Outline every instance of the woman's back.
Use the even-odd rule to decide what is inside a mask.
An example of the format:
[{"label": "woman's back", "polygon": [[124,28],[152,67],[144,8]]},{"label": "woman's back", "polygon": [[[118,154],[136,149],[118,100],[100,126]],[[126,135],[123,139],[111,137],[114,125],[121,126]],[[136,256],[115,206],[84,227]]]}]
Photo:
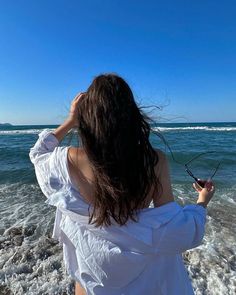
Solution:
[{"label": "woman's back", "polygon": [[[68,150],[68,167],[70,178],[74,185],[78,190],[81,194],[87,203],[91,204],[93,203],[94,187],[94,173],[89,160],[83,148],[70,147]],[[153,196],[153,191],[154,187],[151,188],[146,197],[145,203],[143,207],[139,209],[149,207],[152,200],[155,207],[160,206],[169,202],[174,201],[171,185],[167,159],[162,151],[155,149],[159,159],[158,164],[156,164],[155,169],[156,177],[160,179],[162,190],[157,196],[157,194]]]},{"label": "woman's back", "polygon": [[[83,197],[87,203],[93,203],[94,187],[94,173],[91,167],[89,160],[85,152],[82,148],[70,147],[68,150],[68,172],[70,176],[71,181]],[[153,194],[151,190],[147,195],[145,205],[145,207],[149,207],[152,200],[155,206],[159,206],[169,202],[173,201],[173,196],[170,185],[170,181],[167,182],[169,175],[164,175],[160,178],[164,180],[162,186],[165,193],[161,198],[152,199]],[[167,163],[163,153],[156,149],[159,159],[158,165],[155,166],[155,171],[158,178],[162,172],[163,175],[164,173],[168,174],[167,169]],[[84,288],[77,282],[75,288],[75,295],[85,295],[86,293]]]}]

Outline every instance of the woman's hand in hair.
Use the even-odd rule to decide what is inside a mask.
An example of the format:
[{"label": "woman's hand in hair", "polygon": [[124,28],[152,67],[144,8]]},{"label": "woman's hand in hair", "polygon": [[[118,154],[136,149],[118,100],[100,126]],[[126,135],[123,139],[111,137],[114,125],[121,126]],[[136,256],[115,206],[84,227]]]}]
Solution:
[{"label": "woman's hand in hair", "polygon": [[73,127],[77,127],[78,125],[78,112],[79,102],[81,98],[85,95],[85,92],[82,92],[77,95],[76,95],[71,104],[69,115],[67,120],[71,122],[73,126]]},{"label": "woman's hand in hair", "polygon": [[75,127],[78,126],[78,107],[79,101],[84,94],[85,93],[79,93],[73,100],[71,104],[70,111],[68,117],[65,121],[65,122],[60,125],[54,132],[52,132],[59,142],[63,139],[70,130]]}]

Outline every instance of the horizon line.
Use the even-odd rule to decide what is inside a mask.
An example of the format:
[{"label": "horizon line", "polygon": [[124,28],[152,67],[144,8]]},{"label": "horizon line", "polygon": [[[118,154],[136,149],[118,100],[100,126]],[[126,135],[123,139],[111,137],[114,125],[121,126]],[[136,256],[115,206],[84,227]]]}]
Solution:
[{"label": "horizon line", "polygon": [[[204,121],[206,122],[201,121],[197,122],[196,121],[194,122],[157,122],[155,123],[162,124],[202,124],[219,123],[236,123],[236,121]],[[0,123],[0,126],[3,125],[15,127],[13,126],[59,126],[63,124],[64,123],[56,124],[18,124],[4,123]],[[11,125],[8,125],[9,124]]]}]

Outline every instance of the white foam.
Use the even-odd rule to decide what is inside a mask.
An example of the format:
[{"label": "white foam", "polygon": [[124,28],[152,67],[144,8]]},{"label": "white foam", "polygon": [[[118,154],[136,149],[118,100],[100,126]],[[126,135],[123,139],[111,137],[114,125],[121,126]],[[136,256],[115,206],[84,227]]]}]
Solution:
[{"label": "white foam", "polygon": [[[189,131],[193,130],[206,131],[216,131],[225,132],[236,131],[236,127],[218,127],[200,126],[190,126],[186,127],[153,127],[152,129],[155,131],[161,131],[165,132],[172,131]],[[0,135],[14,135],[21,134],[19,135],[26,134],[38,134],[44,129],[23,129],[21,130],[0,130]],[[56,129],[54,128],[46,128],[50,130],[50,131],[54,131]]]},{"label": "white foam", "polygon": [[[34,233],[30,236],[25,236],[22,245],[18,246],[13,243],[13,239],[4,234],[2,238],[6,239],[6,243],[2,243],[0,263],[0,295],[2,290],[1,285],[5,286],[4,288],[9,290],[14,294],[64,294],[74,294],[73,286],[73,280],[67,275],[63,259],[62,247],[49,238],[52,234],[55,209],[44,204],[45,198],[41,192],[37,184],[26,184],[16,183],[11,185],[4,184],[0,185],[0,189],[1,205],[0,210],[2,231],[6,231],[13,227],[17,228],[21,226],[24,228],[34,225],[36,227]],[[197,248],[187,251],[184,255],[185,263],[194,288],[195,295],[210,294],[227,294],[231,295],[236,294],[236,260],[235,256],[236,250],[234,222],[236,215],[236,205],[230,201],[234,200],[236,187],[234,186],[225,191],[218,191],[210,203],[208,207],[206,230],[206,234],[202,245]],[[191,203],[196,203],[196,195],[192,189],[192,193],[188,186],[180,184],[173,184],[173,190],[177,201],[182,204]]]},{"label": "white foam", "polygon": [[[22,134],[20,135],[25,134],[38,134],[42,131],[44,130],[42,129],[26,129],[24,130],[0,130],[0,135],[11,135]],[[46,128],[49,129],[47,130],[54,131],[55,129]]]},{"label": "white foam", "polygon": [[192,130],[209,131],[222,131],[220,132],[229,131],[236,131],[236,127],[218,127],[200,126],[191,126],[187,127],[157,127],[151,128],[155,131],[185,131]]}]

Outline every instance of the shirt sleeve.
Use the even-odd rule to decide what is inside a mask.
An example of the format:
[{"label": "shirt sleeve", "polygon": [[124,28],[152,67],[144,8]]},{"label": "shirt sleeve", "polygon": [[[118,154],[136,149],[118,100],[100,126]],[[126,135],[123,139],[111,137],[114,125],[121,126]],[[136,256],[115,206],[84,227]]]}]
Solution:
[{"label": "shirt sleeve", "polygon": [[66,147],[59,147],[59,142],[49,129],[44,129],[39,135],[39,137],[34,146],[30,150],[29,157],[34,166],[37,180],[40,187],[45,196],[48,198],[62,188],[67,181],[66,173],[65,168],[66,162],[62,160],[67,156],[66,151]]},{"label": "shirt sleeve", "polygon": [[179,212],[163,229],[160,241],[160,252],[170,254],[179,254],[189,249],[194,248],[200,245],[203,239],[205,231],[206,215],[206,208],[195,204],[190,204],[192,205],[187,205],[181,209]]}]

